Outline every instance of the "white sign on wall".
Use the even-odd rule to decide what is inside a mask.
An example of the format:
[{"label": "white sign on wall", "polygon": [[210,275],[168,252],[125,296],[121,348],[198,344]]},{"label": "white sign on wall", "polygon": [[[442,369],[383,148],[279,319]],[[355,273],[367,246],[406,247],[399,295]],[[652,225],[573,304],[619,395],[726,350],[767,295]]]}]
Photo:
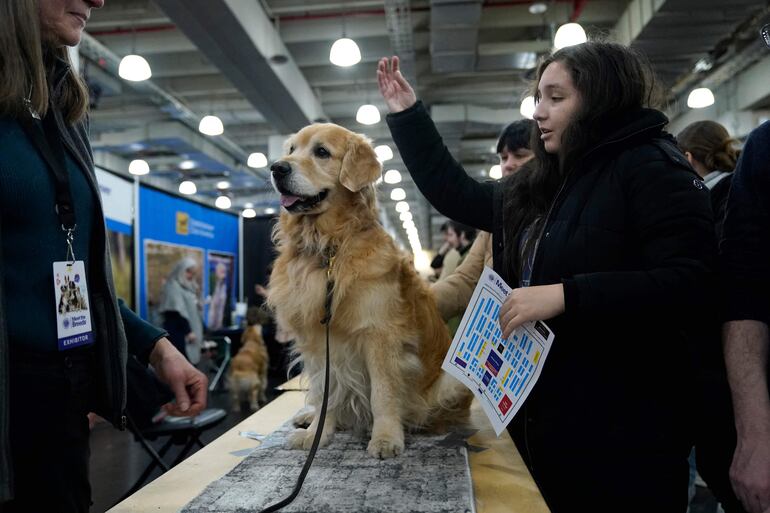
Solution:
[{"label": "white sign on wall", "polygon": [[133,192],[133,184],[129,181],[98,168],[96,168],[96,176],[100,191],[103,207],[105,217],[109,220],[130,226],[132,222]]}]

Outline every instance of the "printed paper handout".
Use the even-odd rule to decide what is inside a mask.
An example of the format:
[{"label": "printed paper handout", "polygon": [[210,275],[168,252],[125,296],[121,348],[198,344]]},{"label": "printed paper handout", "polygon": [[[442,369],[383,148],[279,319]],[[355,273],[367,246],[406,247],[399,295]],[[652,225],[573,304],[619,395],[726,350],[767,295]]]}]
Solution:
[{"label": "printed paper handout", "polygon": [[488,266],[482,274],[443,363],[442,368],[474,392],[498,435],[502,432],[521,407],[538,378],[554,338],[554,334],[543,321],[528,322],[517,328],[508,340],[503,340],[499,322],[499,310],[512,289]]}]

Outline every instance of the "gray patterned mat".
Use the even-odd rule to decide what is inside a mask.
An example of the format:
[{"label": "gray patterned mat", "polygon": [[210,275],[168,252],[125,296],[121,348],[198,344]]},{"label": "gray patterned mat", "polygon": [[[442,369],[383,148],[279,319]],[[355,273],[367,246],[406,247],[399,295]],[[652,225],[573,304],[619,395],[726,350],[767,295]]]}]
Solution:
[{"label": "gray patterned mat", "polygon": [[[463,435],[407,435],[405,451],[400,457],[387,460],[376,460],[366,453],[367,440],[346,432],[338,432],[328,447],[319,449],[298,498],[281,511],[311,513],[371,513],[405,511],[417,513],[462,513],[474,511],[472,487]],[[291,492],[307,455],[306,451],[286,449],[286,437],[293,427],[285,425],[265,439],[263,443],[225,476],[207,487],[202,493],[183,508],[182,513],[216,512],[221,513],[252,513],[281,500]]]}]

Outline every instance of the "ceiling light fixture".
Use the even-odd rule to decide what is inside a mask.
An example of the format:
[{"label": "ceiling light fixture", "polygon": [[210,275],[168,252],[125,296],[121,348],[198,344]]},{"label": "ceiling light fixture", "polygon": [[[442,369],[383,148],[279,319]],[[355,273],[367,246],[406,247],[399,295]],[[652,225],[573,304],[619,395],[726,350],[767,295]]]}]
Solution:
[{"label": "ceiling light fixture", "polygon": [[266,215],[271,215],[276,213],[276,209],[271,207],[267,207],[264,211]]},{"label": "ceiling light fixture", "polygon": [[224,181],[220,181],[216,184],[216,188],[219,189],[228,189],[231,187],[231,183],[229,181],[223,180]]},{"label": "ceiling light fixture", "polygon": [[263,168],[267,166],[268,162],[266,157],[263,153],[259,152],[255,152],[250,154],[248,158],[247,165],[252,168]]},{"label": "ceiling light fixture", "polygon": [[396,184],[401,182],[402,178],[401,174],[398,170],[392,169],[387,171],[384,175],[384,179],[385,183],[392,184]]},{"label": "ceiling light fixture", "polygon": [[189,170],[195,168],[197,165],[195,161],[189,160],[184,160],[179,164],[179,168],[185,170]]},{"label": "ceiling light fixture", "polygon": [[384,162],[393,158],[393,152],[389,146],[385,145],[379,145],[374,148],[377,158],[380,162]]},{"label": "ceiling light fixture", "polygon": [[489,173],[489,177],[493,179],[500,179],[502,176],[502,170],[500,165],[494,165],[490,168]]},{"label": "ceiling light fixture", "polygon": [[554,46],[557,50],[566,47],[576,45],[587,42],[587,37],[585,31],[581,25],[577,23],[567,23],[560,26],[556,32],[554,39]]},{"label": "ceiling light fixture", "polygon": [[221,195],[216,198],[215,203],[216,207],[225,210],[223,209],[228,209],[230,208],[232,204],[231,200],[228,196],[222,195]]},{"label": "ceiling light fixture", "polygon": [[520,113],[524,118],[529,119],[533,119],[534,114],[536,106],[534,96],[526,96],[522,101],[520,107]]},{"label": "ceiling light fixture", "polygon": [[139,82],[149,79],[152,75],[151,69],[148,62],[141,55],[130,54],[132,55],[127,55],[121,59],[118,72],[120,77],[128,81]]},{"label": "ceiling light fixture", "polygon": [[330,50],[329,59],[331,63],[341,67],[347,67],[352,66],[361,61],[361,55],[359,47],[354,40],[346,37],[342,37],[334,42]]},{"label": "ceiling light fixture", "polygon": [[404,189],[400,188],[396,188],[391,191],[390,197],[392,201],[401,201],[405,199],[406,195]]},{"label": "ceiling light fixture", "polygon": [[224,132],[223,124],[220,118],[216,116],[212,115],[207,115],[202,118],[199,125],[199,131],[205,135],[214,136],[220,135]]},{"label": "ceiling light fixture", "polygon": [[535,2],[530,5],[528,9],[531,14],[535,15],[542,14],[546,12],[548,8],[547,4],[543,2]]},{"label": "ceiling light fixture", "polygon": [[129,165],[128,170],[130,174],[138,176],[147,175],[150,171],[149,164],[145,161],[140,159],[136,159],[131,161]]},{"label": "ceiling light fixture", "polygon": [[189,195],[193,195],[197,192],[197,188],[194,182],[187,180],[182,182],[181,182],[178,189],[181,194]]},{"label": "ceiling light fixture", "polygon": [[411,209],[410,208],[409,204],[405,201],[399,201],[395,206],[395,210],[400,213],[407,212]]},{"label": "ceiling light fixture", "polygon": [[402,212],[399,217],[401,221],[403,221],[412,220],[413,218],[412,213],[408,211],[404,212]]},{"label": "ceiling light fixture", "polygon": [[245,218],[253,218],[257,216],[256,211],[252,208],[246,208],[242,211],[241,215]]},{"label": "ceiling light fixture", "polygon": [[697,109],[708,107],[715,103],[715,98],[712,91],[708,88],[704,87],[705,88],[697,88],[691,91],[688,97],[687,102],[688,108]]},{"label": "ceiling light fixture", "polygon": [[376,106],[369,104],[365,104],[360,106],[356,114],[356,121],[362,124],[367,125],[372,125],[378,123],[381,119],[380,113]]}]

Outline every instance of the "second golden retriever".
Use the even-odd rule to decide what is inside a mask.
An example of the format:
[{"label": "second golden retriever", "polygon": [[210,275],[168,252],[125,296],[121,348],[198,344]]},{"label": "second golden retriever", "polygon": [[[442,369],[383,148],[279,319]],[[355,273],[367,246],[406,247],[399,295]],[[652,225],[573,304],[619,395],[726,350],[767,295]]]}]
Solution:
[{"label": "second golden retriever", "polygon": [[[428,287],[415,270],[410,255],[401,250],[380,224],[374,185],[382,170],[368,139],[334,124],[313,124],[288,139],[286,156],[271,166],[273,186],[281,195],[282,212],[274,235],[279,253],[270,279],[268,302],[275,313],[279,324],[296,334],[296,350],[310,381],[308,401],[318,412],[322,398],[325,356],[325,327],[322,323],[328,276],[334,282],[330,333],[331,365],[329,407],[321,441],[325,445],[338,427],[371,433],[367,451],[376,458],[394,457],[404,450],[404,428],[437,430],[466,420],[472,393],[440,369],[451,340]],[[290,436],[290,446],[309,449],[319,421],[315,416],[307,429],[299,428]]]},{"label": "second golden retriever", "polygon": [[238,352],[231,360],[229,372],[229,387],[231,394],[231,406],[234,412],[240,411],[242,401],[247,400],[252,411],[258,410],[260,405],[267,402],[266,391],[268,379],[268,369],[269,359],[267,349],[262,336],[262,326],[256,323],[245,330],[241,339],[242,345]]}]

